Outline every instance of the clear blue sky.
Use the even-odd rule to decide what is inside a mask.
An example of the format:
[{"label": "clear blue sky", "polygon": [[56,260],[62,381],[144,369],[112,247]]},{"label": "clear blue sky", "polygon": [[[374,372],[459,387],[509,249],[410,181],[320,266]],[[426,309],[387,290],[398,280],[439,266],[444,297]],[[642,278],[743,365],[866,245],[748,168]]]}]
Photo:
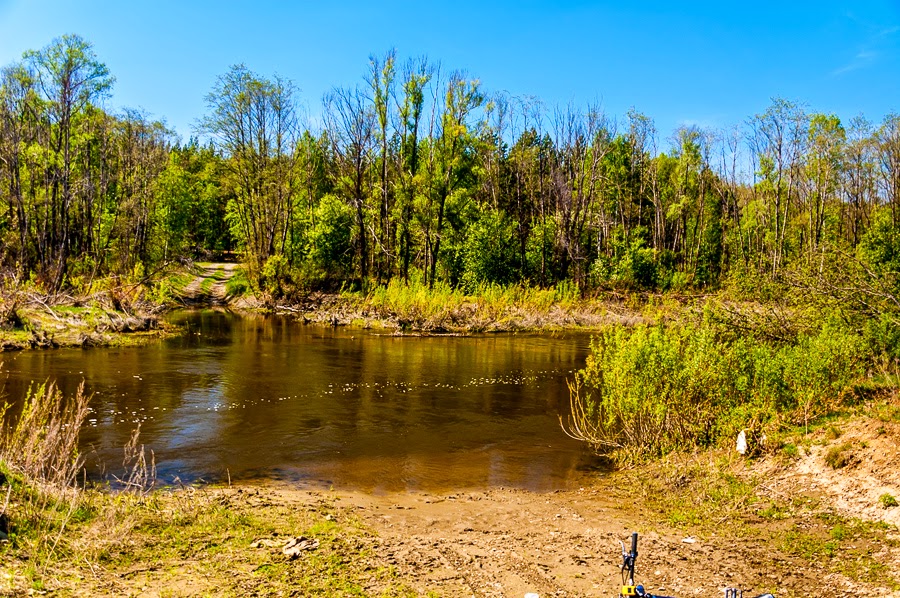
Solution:
[{"label": "clear blue sky", "polygon": [[109,108],[136,107],[164,120],[185,138],[205,109],[204,98],[218,75],[240,61],[264,77],[278,73],[295,81],[313,116],[319,114],[322,94],[332,87],[360,83],[371,54],[381,55],[394,46],[401,58],[424,55],[450,69],[461,69],[480,79],[487,90],[537,96],[549,104],[599,100],[610,115],[621,118],[631,106],[655,119],[663,142],[679,124],[723,126],[738,123],[766,108],[773,95],[806,102],[812,110],[837,113],[844,121],[861,112],[877,123],[889,112],[900,111],[900,0],[845,2],[795,2],[791,0],[742,2],[644,2],[640,4],[583,1],[539,2],[526,0],[433,2],[270,2],[188,1],[0,0],[0,66],[18,60],[24,50],[41,48],[62,33],[76,33],[93,43],[97,54],[117,78]]}]

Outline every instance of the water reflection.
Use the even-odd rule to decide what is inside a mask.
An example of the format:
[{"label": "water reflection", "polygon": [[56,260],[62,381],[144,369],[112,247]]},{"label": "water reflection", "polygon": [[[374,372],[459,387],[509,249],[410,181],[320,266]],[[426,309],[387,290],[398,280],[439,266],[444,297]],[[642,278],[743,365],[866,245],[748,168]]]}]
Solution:
[{"label": "water reflection", "polygon": [[587,336],[497,335],[470,337],[396,337],[359,330],[306,326],[279,317],[242,317],[219,311],[177,313],[173,318],[189,330],[183,337],[142,348],[24,352],[6,360],[8,396],[22,396],[30,380],[56,379],[64,390],[71,393],[83,378],[94,395],[92,424],[82,435],[92,474],[120,473],[123,446],[137,423],[141,424],[141,442],[154,451],[162,481],[205,479],[275,477],[370,491],[433,490],[502,486],[546,490],[568,486],[592,460],[581,445],[562,434],[557,417],[569,405],[565,377],[583,364],[589,340]]}]

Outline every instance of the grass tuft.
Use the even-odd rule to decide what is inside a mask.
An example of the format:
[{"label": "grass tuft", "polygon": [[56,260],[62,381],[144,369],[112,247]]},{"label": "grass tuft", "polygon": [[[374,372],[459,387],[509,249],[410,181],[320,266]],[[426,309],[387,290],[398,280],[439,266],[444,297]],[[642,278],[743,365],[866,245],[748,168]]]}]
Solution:
[{"label": "grass tuft", "polygon": [[852,461],[853,457],[852,446],[848,443],[843,443],[829,448],[824,457],[825,463],[834,469],[839,469],[847,466]]}]

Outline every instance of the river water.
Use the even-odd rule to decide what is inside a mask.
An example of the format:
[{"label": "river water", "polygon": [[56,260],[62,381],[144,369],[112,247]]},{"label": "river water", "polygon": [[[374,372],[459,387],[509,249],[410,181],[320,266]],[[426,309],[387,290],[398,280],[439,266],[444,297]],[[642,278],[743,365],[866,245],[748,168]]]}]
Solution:
[{"label": "river water", "polygon": [[304,325],[280,316],[245,316],[212,310],[175,313],[170,319],[188,329],[185,335],[143,347],[81,350],[29,351],[4,356],[5,392],[11,398],[23,396],[31,381],[56,380],[64,392],[72,392],[83,379],[92,395],[92,413],[81,439],[90,477],[122,475],[123,447],[139,423],[141,442],[154,454],[161,483],[227,480],[284,479],[309,485],[380,492],[407,491],[449,491],[469,488],[518,487],[541,492],[571,486],[597,464],[586,448],[563,433],[558,419],[568,411],[567,377],[583,365],[589,348],[589,335],[505,334],[475,336],[399,337],[365,330]]}]

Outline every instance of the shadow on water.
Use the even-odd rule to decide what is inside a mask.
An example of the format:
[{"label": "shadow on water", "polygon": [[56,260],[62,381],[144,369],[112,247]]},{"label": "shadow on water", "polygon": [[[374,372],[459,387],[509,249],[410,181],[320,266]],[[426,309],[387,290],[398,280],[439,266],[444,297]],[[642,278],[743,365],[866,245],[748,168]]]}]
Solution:
[{"label": "shadow on water", "polygon": [[83,378],[94,395],[89,425],[81,436],[91,475],[122,474],[122,448],[136,425],[141,425],[141,442],[155,453],[160,481],[278,479],[375,492],[498,487],[517,487],[540,491],[569,487],[599,464],[581,444],[565,436],[558,422],[569,406],[566,378],[584,363],[589,344],[589,335],[493,335],[466,337],[399,337],[362,330],[312,326],[273,316],[238,316],[225,311],[205,310],[174,313],[171,320],[185,328],[186,335],[146,347],[20,353],[6,362],[8,397],[22,396],[31,380],[56,379],[63,390],[70,393]]}]

